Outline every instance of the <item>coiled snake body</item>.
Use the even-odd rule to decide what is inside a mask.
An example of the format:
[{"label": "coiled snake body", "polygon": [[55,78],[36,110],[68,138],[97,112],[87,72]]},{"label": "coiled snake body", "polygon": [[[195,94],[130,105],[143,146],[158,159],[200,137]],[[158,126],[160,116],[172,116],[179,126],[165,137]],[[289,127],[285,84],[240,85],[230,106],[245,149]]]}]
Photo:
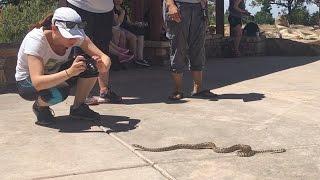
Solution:
[{"label": "coiled snake body", "polygon": [[150,148],[144,147],[140,145],[135,144],[131,145],[136,148],[137,148],[137,150],[145,151],[156,152],[170,151],[180,149],[212,149],[214,152],[219,153],[230,153],[236,151],[237,156],[244,157],[249,157],[254,155],[258,153],[268,153],[266,152],[275,153],[282,153],[286,151],[286,149],[281,148],[277,149],[259,150],[252,150],[251,146],[242,144],[237,144],[229,147],[223,148],[218,147],[212,142],[204,142],[206,143],[192,144],[178,144],[170,146],[157,148]]}]

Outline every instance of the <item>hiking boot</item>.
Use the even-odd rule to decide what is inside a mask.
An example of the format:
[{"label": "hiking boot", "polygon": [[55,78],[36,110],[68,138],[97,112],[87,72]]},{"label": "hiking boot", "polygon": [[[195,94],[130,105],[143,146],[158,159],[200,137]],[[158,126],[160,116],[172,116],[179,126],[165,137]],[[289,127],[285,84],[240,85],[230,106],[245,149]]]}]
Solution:
[{"label": "hiking boot", "polygon": [[99,99],[98,97],[98,102],[101,103],[121,103],[122,101],[122,97],[118,95],[109,88],[108,92],[104,93],[101,93]]},{"label": "hiking boot", "polygon": [[143,59],[141,60],[135,60],[135,62],[136,64],[144,66],[149,67],[151,66],[148,61],[147,61]]},{"label": "hiking boot", "polygon": [[33,111],[37,118],[37,122],[36,120],[35,124],[43,126],[49,125],[55,123],[54,118],[54,112],[50,107],[46,106],[40,107],[42,106],[38,106],[36,102],[35,102],[32,107]]},{"label": "hiking boot", "polygon": [[96,120],[100,119],[100,114],[91,110],[87,104],[84,103],[79,106],[80,107],[74,108],[73,109],[73,105],[71,106],[70,107],[70,116],[73,118],[81,119],[86,120]]}]

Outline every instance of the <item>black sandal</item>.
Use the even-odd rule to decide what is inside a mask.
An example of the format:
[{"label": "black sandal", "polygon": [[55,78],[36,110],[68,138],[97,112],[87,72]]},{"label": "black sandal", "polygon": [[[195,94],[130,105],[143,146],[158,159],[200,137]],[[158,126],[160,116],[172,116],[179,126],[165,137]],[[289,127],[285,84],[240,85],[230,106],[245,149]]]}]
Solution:
[{"label": "black sandal", "polygon": [[173,94],[169,96],[168,99],[170,100],[177,101],[175,100],[180,100],[184,98],[184,96],[182,92],[173,92],[175,93],[171,93]]}]

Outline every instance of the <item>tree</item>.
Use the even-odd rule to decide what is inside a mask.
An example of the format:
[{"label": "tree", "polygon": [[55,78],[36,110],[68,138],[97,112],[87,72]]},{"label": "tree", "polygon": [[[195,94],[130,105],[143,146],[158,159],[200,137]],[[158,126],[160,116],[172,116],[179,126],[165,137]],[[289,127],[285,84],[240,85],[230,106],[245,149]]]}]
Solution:
[{"label": "tree", "polygon": [[29,30],[30,25],[34,24],[40,20],[49,13],[53,11],[57,6],[57,0],[49,0],[45,1],[41,0],[23,0],[17,5],[9,4],[4,7],[0,19],[0,43],[7,42],[5,43],[16,42],[20,42]]},{"label": "tree", "polygon": [[311,25],[316,25],[320,26],[319,23],[320,18],[319,17],[319,11],[318,12],[314,12],[312,15],[311,13],[309,23]]},{"label": "tree", "polygon": [[263,4],[261,3],[269,3],[271,5],[277,5],[277,6],[285,8],[287,11],[288,19],[289,23],[292,23],[291,19],[292,13],[293,10],[304,4],[302,3],[307,3],[313,0],[253,0],[251,4],[253,6],[259,6]]},{"label": "tree", "polygon": [[229,10],[226,10],[225,14],[224,15],[224,24],[228,24],[229,22],[228,23],[228,19],[230,12],[229,14]]},{"label": "tree", "polygon": [[[320,27],[320,0],[310,0],[309,3],[312,3],[318,6],[318,13],[316,14],[314,13],[313,15],[318,15],[318,24]],[[315,18],[313,16],[310,17],[313,18],[311,17]]]},{"label": "tree", "polygon": [[215,4],[213,3],[209,3],[208,6],[208,11],[209,21],[209,25],[214,25],[216,24],[215,15]]},{"label": "tree", "polygon": [[261,11],[257,12],[255,15],[255,19],[258,24],[274,24],[274,18],[272,16],[271,10],[272,8],[270,4],[268,2],[264,1],[262,3]]},{"label": "tree", "polygon": [[291,23],[294,24],[309,25],[310,15],[306,6],[300,6],[296,7],[296,8],[292,10],[291,19]]}]

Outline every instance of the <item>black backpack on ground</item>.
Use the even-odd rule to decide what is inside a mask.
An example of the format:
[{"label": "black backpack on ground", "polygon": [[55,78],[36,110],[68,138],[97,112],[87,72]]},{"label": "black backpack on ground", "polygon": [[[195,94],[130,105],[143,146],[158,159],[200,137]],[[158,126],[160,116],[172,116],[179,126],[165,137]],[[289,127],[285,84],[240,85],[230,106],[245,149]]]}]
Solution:
[{"label": "black backpack on ground", "polygon": [[257,35],[258,32],[259,34],[260,30],[257,24],[253,22],[250,22],[246,24],[243,30],[243,35],[246,36],[252,37]]}]

